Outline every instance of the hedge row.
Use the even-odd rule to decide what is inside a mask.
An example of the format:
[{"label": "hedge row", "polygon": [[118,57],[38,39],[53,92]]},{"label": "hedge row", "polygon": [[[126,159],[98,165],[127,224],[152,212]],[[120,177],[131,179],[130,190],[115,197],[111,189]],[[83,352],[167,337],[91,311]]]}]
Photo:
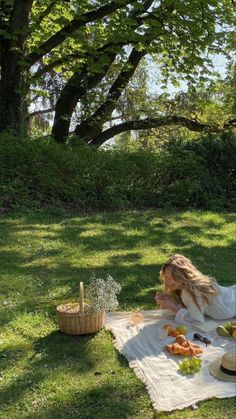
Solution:
[{"label": "hedge row", "polygon": [[234,211],[236,207],[236,135],[230,132],[219,135],[204,135],[197,140],[190,141],[177,139],[170,144],[157,151],[149,150],[141,150],[133,152],[127,152],[115,149],[107,150],[99,150],[83,145],[71,147],[57,144],[49,140],[16,139],[8,135],[1,135],[0,140],[0,208],[2,212],[9,211],[15,207],[40,208],[54,207],[79,211],[94,210],[107,210],[152,207],[168,207],[181,209],[194,208],[225,210]]}]

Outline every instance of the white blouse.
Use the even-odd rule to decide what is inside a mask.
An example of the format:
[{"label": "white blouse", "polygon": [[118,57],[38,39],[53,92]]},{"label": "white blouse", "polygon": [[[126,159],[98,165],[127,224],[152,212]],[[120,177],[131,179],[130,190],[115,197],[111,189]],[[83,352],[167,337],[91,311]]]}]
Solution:
[{"label": "white blouse", "polygon": [[204,303],[202,313],[198,306],[192,297],[189,291],[185,287],[181,292],[180,296],[183,303],[185,307],[180,309],[176,314],[175,321],[179,323],[199,323],[203,324],[205,321],[204,314],[216,320],[222,320],[231,318],[236,316],[236,285],[228,287],[221,286],[217,284],[218,295],[214,297],[211,304]]}]

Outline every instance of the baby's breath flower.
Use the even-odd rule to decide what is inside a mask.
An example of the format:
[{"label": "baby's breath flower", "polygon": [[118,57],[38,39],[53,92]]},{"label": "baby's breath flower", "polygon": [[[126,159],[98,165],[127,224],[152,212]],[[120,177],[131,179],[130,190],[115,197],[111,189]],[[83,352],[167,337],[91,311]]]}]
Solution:
[{"label": "baby's breath flower", "polygon": [[90,281],[87,290],[87,298],[89,301],[89,306],[92,311],[98,311],[102,310],[106,311],[114,311],[118,307],[119,303],[116,296],[121,290],[121,285],[114,281],[111,275],[107,275],[106,281],[101,278],[97,278],[94,274],[90,279]]}]

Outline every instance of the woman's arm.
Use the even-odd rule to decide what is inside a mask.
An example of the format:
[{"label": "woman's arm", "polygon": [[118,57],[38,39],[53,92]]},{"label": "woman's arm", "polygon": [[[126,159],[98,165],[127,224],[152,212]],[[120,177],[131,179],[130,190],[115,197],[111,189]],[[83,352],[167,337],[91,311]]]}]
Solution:
[{"label": "woman's arm", "polygon": [[188,290],[184,288],[182,291],[181,296],[182,301],[184,305],[184,308],[181,308],[176,314],[175,321],[179,323],[199,323],[203,324],[205,320],[203,314],[196,303],[192,296]]},{"label": "woman's arm", "polygon": [[175,321],[178,323],[204,323],[204,317],[191,295],[187,290],[183,290],[181,297],[183,305],[177,303],[174,297],[169,294],[165,293],[156,293],[156,302],[160,307],[162,309],[170,309],[175,315]]}]

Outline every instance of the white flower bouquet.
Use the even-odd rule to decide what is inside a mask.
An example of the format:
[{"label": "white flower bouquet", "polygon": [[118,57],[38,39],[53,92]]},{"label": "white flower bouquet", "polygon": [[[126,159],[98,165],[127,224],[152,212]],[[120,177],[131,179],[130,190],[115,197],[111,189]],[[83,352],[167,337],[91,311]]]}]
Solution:
[{"label": "white flower bouquet", "polygon": [[115,281],[111,275],[107,275],[107,279],[97,278],[94,274],[90,280],[89,284],[87,288],[86,298],[88,301],[88,306],[90,311],[96,312],[102,310],[106,312],[116,310],[119,304],[117,297],[117,294],[121,291],[121,286]]}]

